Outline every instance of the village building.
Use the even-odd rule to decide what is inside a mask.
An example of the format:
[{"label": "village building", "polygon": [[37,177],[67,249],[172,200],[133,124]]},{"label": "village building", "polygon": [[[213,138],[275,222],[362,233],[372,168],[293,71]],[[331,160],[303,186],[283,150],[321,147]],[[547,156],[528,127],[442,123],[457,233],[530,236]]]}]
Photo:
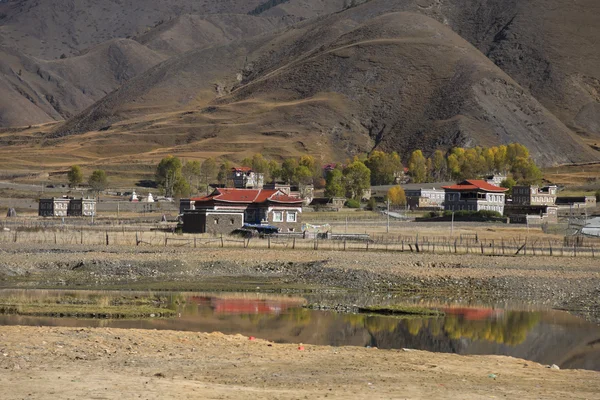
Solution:
[{"label": "village building", "polygon": [[93,199],[83,199],[85,198],[76,199],[72,197],[62,196],[64,197],[41,199],[39,201],[38,215],[43,217],[90,216],[96,215],[96,201]]},{"label": "village building", "polygon": [[344,206],[347,198],[341,197],[335,197],[331,198],[327,197],[314,197],[309,205],[313,209],[317,211],[337,211],[341,210]]},{"label": "village building", "polygon": [[311,203],[314,197],[314,185],[310,184],[306,184],[292,185],[286,183],[274,182],[263,184],[263,189],[279,190],[283,193],[290,196],[295,197],[301,198],[303,200],[303,204],[307,206]]},{"label": "village building", "polygon": [[529,205],[509,204],[511,203],[505,205],[504,214],[507,218],[508,216],[511,224],[517,224],[540,225],[546,223],[553,224],[558,223],[558,207],[549,205]]},{"label": "village building", "polygon": [[209,195],[204,197],[189,199],[182,203],[194,208],[185,209],[182,216],[184,232],[195,233],[228,234],[245,226],[249,227],[256,226],[271,226],[282,232],[301,232],[302,199],[290,196],[276,189],[250,189],[218,188]]},{"label": "village building", "polygon": [[483,180],[466,180],[458,184],[442,187],[445,191],[444,209],[451,211],[479,211],[483,210],[496,211],[502,214],[504,213],[505,193],[508,189],[493,185]]},{"label": "village building", "polygon": [[557,197],[556,201],[556,205],[559,207],[559,211],[579,213],[586,213],[589,209],[597,207],[597,202],[595,196],[581,196],[579,197]]},{"label": "village building", "polygon": [[412,209],[433,210],[444,209],[445,193],[443,186],[452,184],[450,183],[423,183],[421,184],[406,184],[401,186],[404,189],[407,201],[407,205]]},{"label": "village building", "polygon": [[494,174],[486,176],[484,180],[488,183],[493,185],[498,186],[505,180],[507,179],[507,175],[505,174]]},{"label": "village building", "polygon": [[554,186],[539,187],[537,186],[514,186],[512,192],[512,205],[529,206],[554,206],[556,203],[558,188]]},{"label": "village building", "polygon": [[233,183],[233,188],[244,189],[262,189],[264,185],[264,174],[255,172],[249,167],[235,167],[231,169],[231,179]]}]

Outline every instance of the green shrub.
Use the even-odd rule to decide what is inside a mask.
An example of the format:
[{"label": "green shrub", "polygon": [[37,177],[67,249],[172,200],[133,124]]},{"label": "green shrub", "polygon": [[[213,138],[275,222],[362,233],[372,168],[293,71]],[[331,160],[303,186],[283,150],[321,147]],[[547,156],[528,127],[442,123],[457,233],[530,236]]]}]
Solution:
[{"label": "green shrub", "polygon": [[377,203],[375,198],[373,197],[371,197],[367,203],[366,209],[372,211],[376,210],[377,207],[376,206]]},{"label": "green shrub", "polygon": [[345,204],[346,207],[351,208],[360,208],[360,203],[358,200],[352,199],[348,199]]},{"label": "green shrub", "polygon": [[488,219],[495,218],[500,218],[503,216],[497,211],[485,210],[481,210],[475,213],[479,217]]}]

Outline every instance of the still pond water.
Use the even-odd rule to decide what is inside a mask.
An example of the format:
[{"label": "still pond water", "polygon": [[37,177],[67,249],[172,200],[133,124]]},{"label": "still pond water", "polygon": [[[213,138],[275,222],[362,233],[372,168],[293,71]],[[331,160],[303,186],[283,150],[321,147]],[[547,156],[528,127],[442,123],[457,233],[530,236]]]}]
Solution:
[{"label": "still pond water", "polygon": [[339,346],[367,346],[389,349],[408,348],[462,354],[487,354],[506,355],[526,359],[544,364],[556,364],[563,368],[580,368],[600,371],[600,327],[568,313],[535,307],[478,304],[444,300],[402,299],[401,304],[417,304],[445,311],[445,316],[403,318],[311,310],[302,307],[305,303],[320,300],[310,296],[283,296],[248,293],[241,294],[79,291],[26,290],[0,290],[0,303],[23,298],[32,303],[71,304],[99,304],[108,306],[135,298],[155,303],[176,312],[173,318],[120,319],[100,319],[41,317],[10,315],[0,315],[0,325],[27,325],[156,329],[208,332],[218,331],[228,334],[242,334],[281,343],[298,343]]}]

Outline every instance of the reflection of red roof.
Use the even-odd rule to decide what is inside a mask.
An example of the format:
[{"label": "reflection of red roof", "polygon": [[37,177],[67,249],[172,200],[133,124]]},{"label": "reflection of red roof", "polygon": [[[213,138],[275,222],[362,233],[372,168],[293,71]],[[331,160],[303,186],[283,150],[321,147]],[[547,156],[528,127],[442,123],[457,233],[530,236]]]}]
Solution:
[{"label": "reflection of red roof", "polygon": [[280,300],[258,299],[228,298],[206,297],[199,297],[193,296],[190,300],[200,305],[212,307],[215,313],[220,314],[278,314],[290,308],[299,306],[299,301],[295,300]]},{"label": "reflection of red roof", "polygon": [[220,314],[278,314],[293,306],[297,306],[297,303],[293,303],[280,301],[243,299],[225,299],[213,298],[211,302],[215,313]]},{"label": "reflection of red roof", "polygon": [[274,189],[245,189],[223,188],[217,188],[214,192],[209,195],[204,197],[190,199],[197,203],[214,201],[237,203],[264,203],[268,201],[279,203],[299,204],[303,202],[301,199],[283,194],[280,190]]},{"label": "reflection of red roof", "polygon": [[502,310],[493,309],[489,308],[467,308],[469,307],[456,308],[452,307],[443,309],[446,314],[463,316],[467,320],[481,320],[488,319],[492,317],[497,315],[502,314]]},{"label": "reflection of red roof", "polygon": [[458,184],[449,186],[443,186],[442,188],[446,190],[470,191],[475,190],[481,190],[489,192],[504,192],[508,190],[508,189],[496,186],[489,183],[483,180],[466,180]]}]

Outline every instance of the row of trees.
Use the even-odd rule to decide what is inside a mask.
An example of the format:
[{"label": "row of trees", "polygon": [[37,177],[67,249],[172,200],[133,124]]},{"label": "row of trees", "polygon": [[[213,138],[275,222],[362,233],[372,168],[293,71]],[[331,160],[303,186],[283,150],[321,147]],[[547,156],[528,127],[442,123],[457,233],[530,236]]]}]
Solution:
[{"label": "row of trees", "polygon": [[459,180],[479,177],[484,175],[498,173],[511,174],[514,180],[521,184],[535,184],[542,180],[542,173],[531,157],[527,147],[514,142],[513,144],[490,147],[477,147],[466,149],[458,147],[445,154],[440,150],[435,151],[431,158],[426,158],[419,149],[412,153],[408,163],[408,169],[412,182],[419,183],[448,180],[452,179]]},{"label": "row of trees", "polygon": [[[404,166],[398,153],[389,153],[375,150],[367,156],[357,157],[328,171],[324,178],[322,164],[312,156],[307,155],[297,158],[289,158],[280,163],[274,160],[269,160],[259,153],[243,159],[240,165],[251,168],[256,174],[263,174],[265,182],[280,181],[290,184],[303,185],[313,184],[317,189],[324,188],[326,197],[343,197],[360,199],[364,191],[372,185],[388,185],[393,183],[404,174]],[[517,143],[495,147],[453,148],[447,154],[440,150],[435,151],[431,157],[426,158],[421,150],[414,150],[408,161],[407,168],[412,182],[417,183],[475,178],[494,173],[508,173],[512,178],[507,183],[535,184],[541,180],[541,172],[532,159],[526,147]],[[219,164],[211,157],[202,162],[196,161],[182,162],[178,157],[166,156],[159,164],[156,171],[156,182],[164,189],[167,196],[184,196],[207,189],[209,185],[216,182],[224,186],[229,186],[232,166],[228,161]]]},{"label": "row of trees", "polygon": [[[106,189],[108,183],[108,179],[105,171],[101,170],[94,170],[90,175],[87,182],[91,188],[94,192],[98,193]],[[74,187],[84,182],[84,175],[81,167],[77,165],[72,165],[69,169],[67,176],[70,187]]]}]

